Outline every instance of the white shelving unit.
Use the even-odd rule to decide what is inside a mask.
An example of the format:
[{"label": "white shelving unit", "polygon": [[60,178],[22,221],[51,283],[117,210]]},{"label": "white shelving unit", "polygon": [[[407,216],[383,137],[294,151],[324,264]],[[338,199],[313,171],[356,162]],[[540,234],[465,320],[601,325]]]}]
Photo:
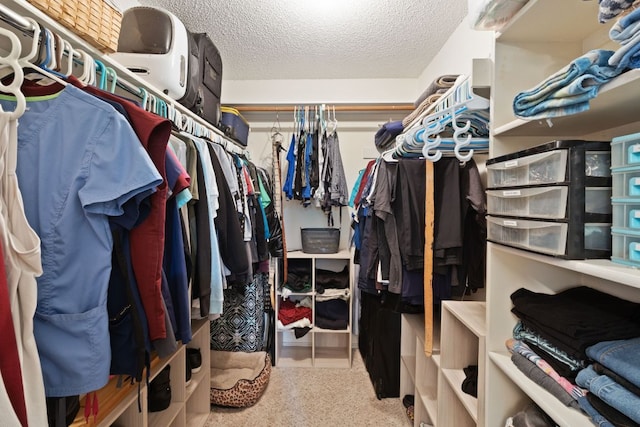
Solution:
[{"label": "white shelving unit", "polygon": [[[589,50],[598,48],[616,50],[619,46],[608,39],[608,31],[615,20],[605,25],[597,23],[598,3],[578,0],[531,0],[495,38],[494,78],[492,88],[492,125],[491,158],[558,139],[610,140],[616,136],[640,131],[640,117],[636,113],[640,105],[640,70],[635,70],[624,74],[603,86],[587,111],[570,116],[551,119],[551,125],[546,121],[527,121],[514,117],[512,105],[515,94],[533,87]],[[487,265],[487,326],[485,380],[485,426],[504,425],[505,420],[531,401],[537,404],[562,427],[589,426],[590,420],[579,411],[562,405],[557,399],[523,375],[512,363],[504,342],[510,337],[517,319],[510,311],[512,307],[510,295],[522,286],[535,292],[554,293],[582,284],[631,301],[640,301],[640,271],[614,264],[607,260],[568,261],[489,243]]]},{"label": "white shelving unit", "polygon": [[[464,427],[469,426],[484,426],[484,398],[482,394],[484,379],[485,338],[486,334],[485,321],[486,304],[481,301],[443,301],[440,322],[436,321],[434,326],[433,351],[430,357],[425,355],[424,348],[425,327],[423,314],[403,314],[401,322],[401,346],[400,397],[410,394],[414,394],[414,426],[419,426],[421,422],[426,422],[434,426]],[[461,386],[466,377],[462,369],[470,365],[478,365],[478,399],[462,391]]]},{"label": "white shelving unit", "polygon": [[437,395],[440,345],[439,340],[439,327],[434,326],[433,352],[431,357],[425,356],[424,349],[425,328],[423,314],[402,314],[401,321],[401,341],[400,394],[401,398],[407,395],[414,395],[414,426],[418,427],[422,421],[428,422],[433,425],[437,425],[438,415],[438,404]]},{"label": "white shelving unit", "polygon": [[[438,383],[438,426],[458,427],[469,426],[484,426],[484,397],[483,392],[484,385],[485,343],[486,329],[485,325],[486,311],[486,303],[479,301],[443,301],[441,319],[441,356]],[[470,365],[478,365],[478,398],[463,392],[461,386],[466,377],[463,369]]]},{"label": "white shelving unit", "polygon": [[[154,357],[151,363],[150,381],[154,379],[163,368],[170,364],[171,405],[163,411],[148,413],[148,389],[144,381],[140,384],[127,384],[120,388],[117,387],[118,378],[114,378],[102,389],[97,392],[100,408],[96,421],[90,420],[90,425],[101,427],[115,426],[130,427],[162,426],[185,427],[199,427],[204,425],[210,413],[209,391],[210,387],[210,372],[207,368],[210,364],[210,324],[208,319],[192,320],[193,339],[187,346],[180,344],[178,350],[169,357],[162,359]],[[186,347],[200,348],[202,356],[202,366],[199,372],[193,374],[189,386],[185,385],[186,371]],[[72,426],[85,426],[82,407]],[[138,393],[141,411],[138,407]],[[80,403],[84,407],[84,400]]]},{"label": "white shelving unit", "polygon": [[[312,326],[311,330],[303,337],[299,339],[295,338],[294,331],[276,328],[276,366],[289,367],[309,367],[350,368],[352,363],[352,335],[353,313],[352,306],[353,284],[353,267],[351,262],[352,256],[351,252],[345,249],[334,254],[309,254],[299,251],[289,252],[287,255],[288,259],[307,259],[311,273],[312,287],[310,292],[304,293],[293,293],[289,295],[300,297],[308,296],[312,298],[313,314],[312,324],[315,325],[316,288],[316,270],[321,269],[339,271],[347,265],[349,273],[349,298],[347,302],[349,313],[348,327],[343,330],[333,330],[323,329]],[[282,296],[281,289],[276,292],[276,318],[277,320]],[[280,283],[277,277],[275,283]]]}]

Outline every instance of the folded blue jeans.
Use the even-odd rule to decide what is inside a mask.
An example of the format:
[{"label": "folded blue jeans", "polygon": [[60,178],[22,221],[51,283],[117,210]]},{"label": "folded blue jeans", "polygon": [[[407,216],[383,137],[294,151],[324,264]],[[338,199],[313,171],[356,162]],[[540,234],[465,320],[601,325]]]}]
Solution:
[{"label": "folded blue jeans", "polygon": [[640,387],[640,338],[632,338],[632,339],[609,341],[600,342],[591,346],[586,349],[586,353],[592,360],[596,361],[625,378],[636,386]]},{"label": "folded blue jeans", "polygon": [[586,388],[600,398],[601,400],[636,422],[640,422],[640,398],[635,395],[605,375],[598,375],[591,365],[579,372],[576,378],[576,383],[580,386]]},{"label": "folded blue jeans", "polygon": [[588,400],[586,396],[578,398],[578,402],[582,410],[590,417],[591,421],[595,426],[602,427],[615,427],[607,419],[594,408]]}]

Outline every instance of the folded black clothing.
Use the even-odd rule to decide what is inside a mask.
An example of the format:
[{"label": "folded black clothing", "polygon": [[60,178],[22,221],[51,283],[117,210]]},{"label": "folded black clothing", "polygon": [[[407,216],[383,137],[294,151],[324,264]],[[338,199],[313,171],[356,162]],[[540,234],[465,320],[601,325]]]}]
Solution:
[{"label": "folded black clothing", "polygon": [[470,365],[462,369],[466,377],[462,383],[461,387],[462,391],[472,396],[477,397],[478,369],[478,365]]},{"label": "folded black clothing", "polygon": [[348,320],[349,316],[348,305],[347,301],[340,299],[333,299],[325,301],[320,301],[316,302],[315,306],[316,312],[316,317],[320,316],[327,319],[336,320]]},{"label": "folded black clothing", "polygon": [[295,337],[298,339],[303,337],[312,329],[309,327],[295,327],[297,328],[293,328]]},{"label": "folded black clothing", "polygon": [[348,319],[340,319],[336,320],[324,318],[320,316],[316,315],[315,322],[315,326],[322,329],[335,330],[346,330],[348,326]]},{"label": "folded black clothing", "polygon": [[550,365],[559,375],[568,379],[574,381],[578,373],[582,368],[573,369],[567,364],[557,359],[550,354],[544,349],[540,347],[536,344],[524,339],[526,343],[533,351]]},{"label": "folded black clothing", "polygon": [[599,397],[588,391],[586,398],[593,407],[597,411],[612,424],[616,427],[638,427],[639,424],[630,419],[625,415],[603,401]]},{"label": "folded black clothing", "polygon": [[347,266],[345,266],[342,271],[336,272],[329,270],[320,269],[316,269],[316,276],[315,281],[316,289],[322,288],[323,289],[331,288],[338,289],[346,289],[349,285],[349,271]]},{"label": "folded black clothing", "polygon": [[584,286],[571,288],[557,294],[549,294],[537,293],[521,288],[510,295],[514,306],[511,311],[522,320],[524,325],[536,332],[555,346],[576,359],[586,359],[585,351],[587,347],[598,342],[632,338],[640,336],[640,304],[630,302]]}]

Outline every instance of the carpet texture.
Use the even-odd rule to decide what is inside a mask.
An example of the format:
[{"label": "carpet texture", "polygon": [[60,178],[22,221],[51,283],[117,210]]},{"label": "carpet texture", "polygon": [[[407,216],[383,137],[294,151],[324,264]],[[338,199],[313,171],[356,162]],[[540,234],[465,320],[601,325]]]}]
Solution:
[{"label": "carpet texture", "polygon": [[360,355],[356,349],[353,355],[352,369],[304,368],[273,368],[268,386],[260,400],[252,407],[240,409],[217,407],[213,406],[205,427],[230,426],[238,427],[245,426],[313,427],[340,426],[391,426],[406,427],[412,425],[407,416],[401,400],[397,398],[377,399]]}]

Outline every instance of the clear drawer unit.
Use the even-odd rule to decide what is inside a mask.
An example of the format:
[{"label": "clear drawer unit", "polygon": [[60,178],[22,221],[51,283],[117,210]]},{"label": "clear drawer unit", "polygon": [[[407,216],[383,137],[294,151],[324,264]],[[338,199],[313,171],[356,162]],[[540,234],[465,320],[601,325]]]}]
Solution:
[{"label": "clear drawer unit", "polygon": [[556,140],[528,149],[487,160],[487,168],[488,188],[514,187],[555,184],[576,184],[584,186],[607,186],[611,175],[611,144],[607,142],[574,140]]},{"label": "clear drawer unit", "polygon": [[487,160],[487,173],[488,240],[493,242],[567,259],[608,258],[611,254],[612,193],[611,162],[611,146],[609,142],[573,140],[557,140],[521,151]]},{"label": "clear drawer unit", "polygon": [[588,223],[578,226],[563,222],[558,222],[510,218],[494,217],[488,216],[487,221],[487,232],[489,241],[540,253],[572,259],[593,258],[608,258],[611,253],[611,223]]},{"label": "clear drawer unit", "polygon": [[[491,190],[487,190],[487,198],[488,214],[493,215],[553,219],[566,219],[569,211],[567,207],[573,204],[578,205],[577,208],[582,209],[582,202],[586,214],[596,218],[601,215],[604,220],[612,214],[611,197],[611,187],[584,187],[584,192],[578,191],[569,192],[569,186],[545,186],[538,187]],[[577,200],[570,200],[569,195],[577,197]]]}]

